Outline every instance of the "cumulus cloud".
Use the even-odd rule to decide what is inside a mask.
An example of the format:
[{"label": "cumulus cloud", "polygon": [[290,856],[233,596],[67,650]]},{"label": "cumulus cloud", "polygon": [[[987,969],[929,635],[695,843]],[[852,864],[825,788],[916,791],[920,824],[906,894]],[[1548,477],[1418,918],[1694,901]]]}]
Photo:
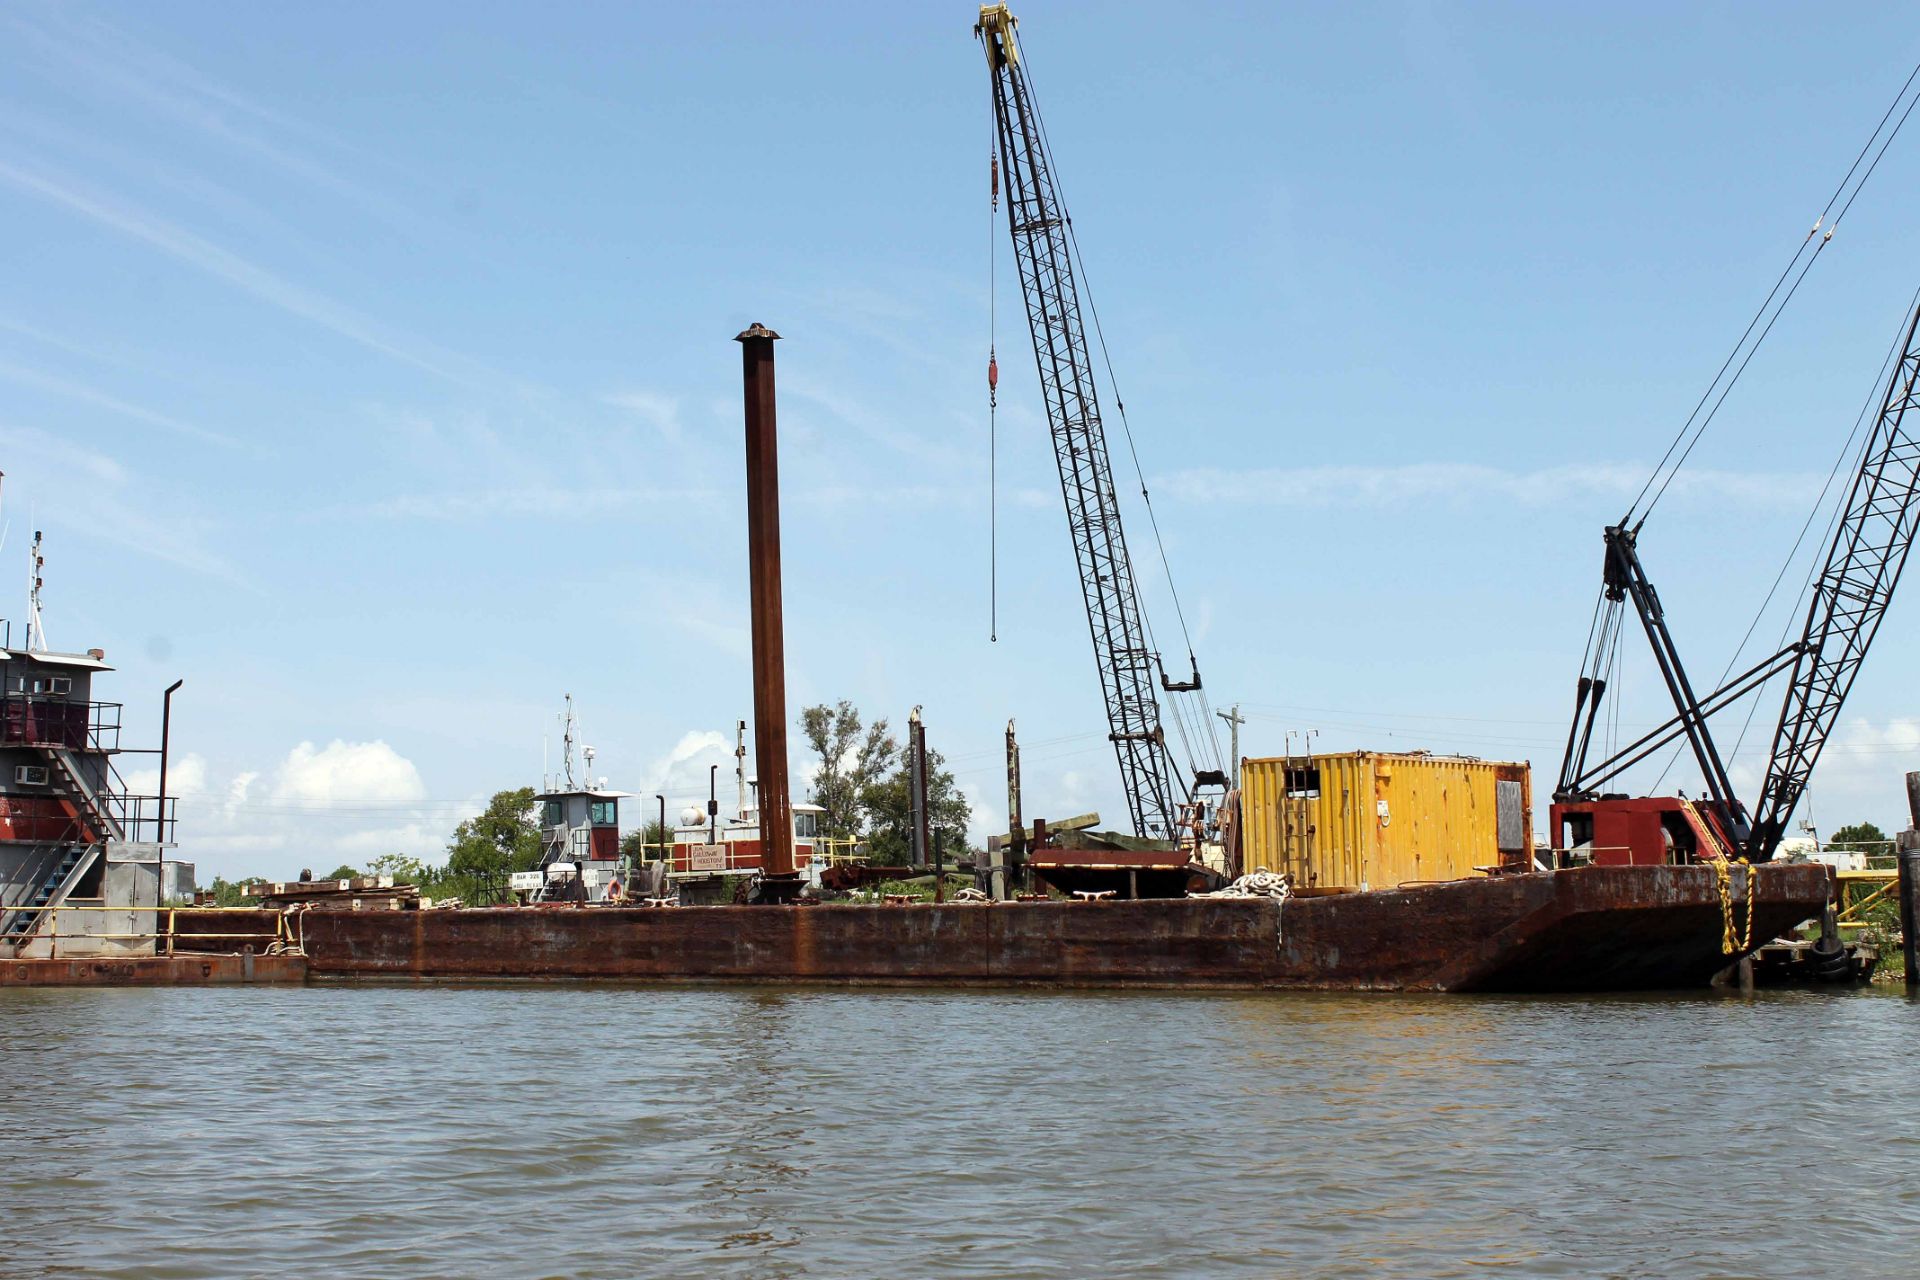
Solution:
[{"label": "cumulus cloud", "polygon": [[1797,818],[1811,818],[1823,837],[1837,827],[1864,820],[1871,821],[1890,832],[1908,826],[1904,775],[1909,769],[1920,768],[1920,717],[1895,717],[1879,723],[1860,716],[1838,726],[1823,752],[1811,780],[1808,795]]},{"label": "cumulus cloud", "polygon": [[[170,768],[168,790],[181,799],[178,834],[182,859],[195,863],[199,883],[210,884],[215,876],[289,878],[303,865],[323,871],[341,863],[360,865],[381,854],[400,853],[429,860],[439,856],[455,821],[480,808],[482,801],[436,803],[428,801],[423,780],[414,764],[384,741],[354,742],[335,740],[322,747],[304,740],[269,770],[241,770],[225,778],[216,778],[202,758],[188,755]],[[158,771],[143,771],[127,779],[134,790],[151,793]]]},{"label": "cumulus cloud", "polygon": [[427,791],[415,766],[384,742],[350,743],[336,739],[320,750],[308,741],[296,745],[278,769],[272,797],[282,803],[335,804],[345,802],[368,804],[418,801],[424,799]]},{"label": "cumulus cloud", "polygon": [[705,790],[707,770],[714,764],[722,765],[724,772],[730,771],[733,764],[733,743],[721,733],[709,730],[686,732],[667,753],[650,762],[644,772],[641,793],[645,795],[660,794],[673,795]]},{"label": "cumulus cloud", "polygon": [[[206,793],[208,783],[208,764],[199,754],[189,753],[169,761],[167,780],[168,795],[176,797],[197,797]],[[159,770],[154,768],[131,770],[124,776],[128,791],[134,795],[149,796],[158,794]]]}]

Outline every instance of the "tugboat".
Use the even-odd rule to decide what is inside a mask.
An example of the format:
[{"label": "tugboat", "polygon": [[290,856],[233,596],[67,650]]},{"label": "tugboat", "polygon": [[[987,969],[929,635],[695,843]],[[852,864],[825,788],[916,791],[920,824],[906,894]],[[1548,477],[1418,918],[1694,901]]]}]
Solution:
[{"label": "tugboat", "polygon": [[[752,880],[764,867],[761,816],[752,796],[753,784],[746,774],[746,722],[737,721],[735,758],[736,804],[733,816],[721,819],[717,794],[717,765],[710,771],[710,796],[705,810],[690,804],[677,817],[666,875],[677,899],[689,905],[743,901]],[[857,844],[829,839],[824,828],[825,809],[815,804],[792,803],[795,864],[806,886],[818,895],[825,875],[834,864],[860,860]]]},{"label": "tugboat", "polygon": [[584,781],[575,781],[575,756],[579,730],[570,694],[562,718],[562,760],[559,778],[543,777],[542,791],[536,796],[542,853],[537,869],[511,874],[508,886],[518,902],[618,903],[626,900],[636,886],[636,868],[620,851],[619,802],[633,793],[609,789],[605,778],[591,778],[595,749],[587,744],[579,749],[585,761]]}]

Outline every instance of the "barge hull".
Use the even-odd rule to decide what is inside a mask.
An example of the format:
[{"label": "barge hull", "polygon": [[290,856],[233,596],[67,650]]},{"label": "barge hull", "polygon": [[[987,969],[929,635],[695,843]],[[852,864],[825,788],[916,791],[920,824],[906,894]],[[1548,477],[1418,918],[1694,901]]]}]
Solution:
[{"label": "barge hull", "polygon": [[303,983],[308,975],[308,960],[298,955],[190,954],[169,956],[132,956],[14,959],[0,960],[0,987],[80,986],[140,987]]},{"label": "barge hull", "polygon": [[[1713,867],[1602,867],[1477,879],[1387,891],[1274,900],[1218,898],[1096,902],[916,905],[731,906],[669,909],[538,907],[399,912],[310,912],[299,924],[312,976],[339,979],[587,979],[680,982],[1452,991],[1618,990],[1703,987],[1734,959],[1722,946],[1728,914]],[[1829,892],[1826,867],[1782,864],[1733,873],[1730,907],[1738,938],[1745,937],[1749,884],[1758,884],[1751,934],[1753,948],[1819,914]],[[178,946],[202,923],[182,910]]]}]

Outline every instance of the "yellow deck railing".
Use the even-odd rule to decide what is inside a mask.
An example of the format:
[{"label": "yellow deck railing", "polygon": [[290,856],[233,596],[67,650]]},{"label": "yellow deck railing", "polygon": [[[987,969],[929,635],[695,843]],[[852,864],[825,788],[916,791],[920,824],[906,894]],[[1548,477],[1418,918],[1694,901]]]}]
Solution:
[{"label": "yellow deck railing", "polygon": [[[59,955],[59,939],[89,939],[103,941],[154,941],[156,953],[173,955],[175,938],[231,941],[235,942],[268,940],[266,952],[304,949],[298,934],[299,912],[275,912],[273,934],[257,930],[238,932],[199,931],[177,934],[177,907],[118,906],[69,902],[41,908],[19,907],[14,910],[33,912],[40,920],[30,932],[11,939],[16,957],[24,948],[42,940],[48,941],[50,959]],[[62,931],[58,926],[62,915],[87,912],[118,913],[129,915],[166,914],[165,928],[132,932],[100,932],[83,929]],[[261,909],[248,907],[221,908],[193,908],[198,913],[227,911],[257,916]]]}]

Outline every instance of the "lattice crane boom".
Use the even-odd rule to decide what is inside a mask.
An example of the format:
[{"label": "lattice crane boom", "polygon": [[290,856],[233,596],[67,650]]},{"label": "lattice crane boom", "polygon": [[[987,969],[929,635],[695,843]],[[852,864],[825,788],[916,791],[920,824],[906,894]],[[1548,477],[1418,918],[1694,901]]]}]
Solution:
[{"label": "lattice crane boom", "polygon": [[1069,240],[1068,225],[1014,35],[1016,21],[1004,4],[982,6],[977,31],[991,68],[998,154],[1006,185],[1009,226],[1109,723],[1134,831],[1140,836],[1170,838],[1177,820],[1175,777],[1163,732],[1155,685],[1159,662],[1151,646],[1122,527]]},{"label": "lattice crane boom", "polygon": [[1745,854],[1755,860],[1770,858],[1807,786],[1812,771],[1886,611],[1920,524],[1920,442],[1905,419],[1920,395],[1920,310],[1918,306],[1908,324],[1900,359],[1895,366],[1821,570],[1814,582],[1801,651],[1792,673]]},{"label": "lattice crane boom", "polygon": [[[1623,523],[1607,529],[1608,557],[1602,601],[1578,693],[1555,802],[1594,802],[1599,786],[1679,737],[1688,738],[1712,799],[1708,807],[1740,854],[1756,863],[1773,857],[1887,610],[1920,525],[1920,438],[1906,417],[1920,399],[1920,305],[1906,321],[1900,352],[1841,509],[1821,569],[1810,581],[1812,597],[1802,632],[1793,642],[1702,698],[1694,694],[1666,628],[1663,610],[1640,564],[1635,546],[1640,526]],[[1638,610],[1677,711],[1675,718],[1597,764],[1588,764],[1588,750],[1607,689],[1608,649],[1616,641],[1623,600]],[[1706,721],[1785,670],[1790,678],[1759,798],[1750,815],[1731,791],[1731,783]]]}]

